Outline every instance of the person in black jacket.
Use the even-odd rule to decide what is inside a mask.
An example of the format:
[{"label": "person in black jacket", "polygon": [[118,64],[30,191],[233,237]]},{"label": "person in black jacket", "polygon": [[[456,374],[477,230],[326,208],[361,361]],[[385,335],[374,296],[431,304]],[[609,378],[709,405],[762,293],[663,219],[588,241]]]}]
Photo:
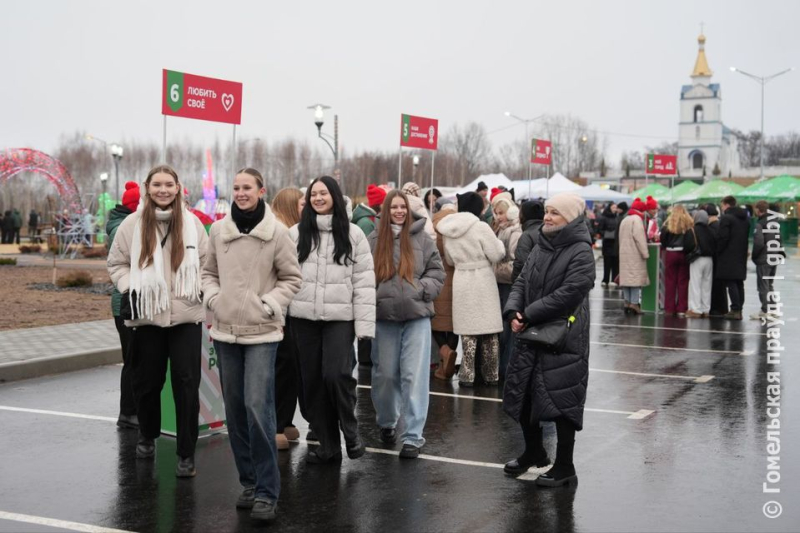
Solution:
[{"label": "person in black jacket", "polygon": [[602,252],[604,268],[603,279],[601,285],[606,288],[610,283],[613,283],[619,273],[619,264],[618,249],[616,244],[617,226],[619,221],[617,217],[617,207],[614,203],[610,203],[604,210],[599,218],[598,227],[598,232],[601,236],[602,240]]},{"label": "person in black jacket", "polygon": [[717,278],[724,281],[730,300],[730,311],[723,317],[732,320],[742,320],[742,310],[745,299],[744,283],[747,273],[747,260],[749,225],[747,213],[744,209],[736,205],[736,199],[732,196],[726,196],[721,203],[723,214],[720,219],[719,232],[717,239],[717,247],[719,264],[715,274]]},{"label": "person in black jacket", "polygon": [[504,411],[521,424],[526,449],[521,456],[507,463],[504,470],[508,475],[522,474],[532,466],[543,467],[550,463],[543,445],[539,421],[555,421],[557,432],[557,451],[553,468],[537,478],[537,485],[560,486],[577,480],[573,459],[575,432],[582,429],[584,407],[588,382],[589,334],[590,318],[588,296],[595,282],[595,262],[591,246],[591,239],[583,217],[584,201],[574,194],[562,193],[547,200],[545,217],[538,244],[527,261],[524,269],[513,285],[511,294],[504,310],[504,319],[511,321],[513,332],[520,333],[531,325],[539,325],[561,318],[575,317],[560,353],[554,354],[519,341],[508,366],[503,402]]},{"label": "person in black jacket", "polygon": [[768,294],[773,291],[773,280],[776,274],[778,263],[782,264],[785,253],[782,248],[780,240],[780,229],[777,223],[770,225],[768,218],[769,205],[766,201],[762,200],[755,204],[755,214],[758,218],[754,232],[751,258],[756,266],[758,295],[761,305],[761,311],[750,316],[754,320],[761,320],[769,317],[768,312]]},{"label": "person in black jacket", "polygon": [[719,264],[716,241],[719,234],[719,212],[716,205],[710,203],[703,206],[708,215],[708,227],[714,239],[715,246],[713,256],[713,272],[711,294],[710,310],[707,315],[710,317],[722,317],[729,312],[727,294],[725,282],[717,277],[717,271]]},{"label": "person in black jacket", "polygon": [[529,255],[538,243],[540,229],[543,225],[544,209],[542,202],[535,200],[528,200],[523,203],[520,208],[520,220],[523,232],[518,242],[515,254],[512,273],[512,282],[519,276]]},{"label": "person in black jacket", "polygon": [[619,272],[619,228],[620,224],[627,214],[629,210],[629,205],[625,202],[619,202],[616,207],[616,226],[614,234],[614,249],[617,259],[617,266]]},{"label": "person in black jacket", "polygon": [[713,257],[716,246],[715,237],[708,225],[709,214],[703,209],[698,209],[693,213],[694,227],[694,234],[696,238],[696,244],[700,250],[699,254],[689,266],[690,270],[689,279],[689,304],[686,316],[690,318],[706,318],[711,308],[711,299],[713,272]]}]

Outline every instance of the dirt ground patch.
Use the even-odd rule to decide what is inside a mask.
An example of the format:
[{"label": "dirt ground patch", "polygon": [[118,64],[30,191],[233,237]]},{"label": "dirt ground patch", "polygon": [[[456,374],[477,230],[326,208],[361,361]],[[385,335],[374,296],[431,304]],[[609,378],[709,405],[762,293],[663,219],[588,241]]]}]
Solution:
[{"label": "dirt ground patch", "polygon": [[[33,283],[52,283],[52,269],[48,267],[30,266],[0,266],[0,330],[18,329],[108,319],[112,318],[109,296],[89,294],[73,291],[56,292],[32,289],[27,286]],[[106,283],[110,281],[105,269],[86,269],[91,273],[94,283]],[[60,266],[58,271],[61,275],[69,269]]]}]

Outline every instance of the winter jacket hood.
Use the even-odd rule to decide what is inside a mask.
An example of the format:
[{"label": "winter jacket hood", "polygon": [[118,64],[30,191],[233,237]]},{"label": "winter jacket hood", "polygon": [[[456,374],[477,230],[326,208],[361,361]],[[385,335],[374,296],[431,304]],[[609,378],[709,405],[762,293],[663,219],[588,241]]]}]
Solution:
[{"label": "winter jacket hood", "polygon": [[353,213],[352,222],[362,229],[365,235],[369,235],[376,227],[376,222],[375,218],[378,216],[376,211],[364,204],[359,204],[355,209]]},{"label": "winter jacket hood", "polygon": [[[434,316],[433,301],[440,293],[445,277],[441,258],[434,242],[424,230],[425,220],[419,219],[412,223],[409,233],[414,254],[414,283],[401,279],[397,273],[390,279],[378,283],[376,290],[376,319],[399,322]],[[393,259],[397,267],[400,257],[400,235],[393,235],[394,247]],[[378,230],[372,232],[368,238],[371,250],[374,254],[378,241]]]},{"label": "winter jacket hood", "polygon": [[441,221],[438,226],[437,229],[443,236],[451,238],[459,238],[466,234],[476,223],[480,223],[480,221],[476,216],[471,213],[465,212],[460,212],[452,215]]},{"label": "winter jacket hood", "polygon": [[520,274],[529,255],[538,243],[541,236],[541,228],[543,224],[543,220],[535,219],[526,221],[522,226],[522,233],[519,239],[515,252],[515,256],[512,273],[512,283]]},{"label": "winter jacket hood", "polygon": [[241,233],[230,213],[223,219],[214,223],[210,230],[208,254],[201,273],[203,286],[205,306],[213,312],[211,335],[214,340],[236,344],[256,344],[282,341],[286,311],[295,294],[300,288],[302,279],[295,245],[289,236],[289,230],[278,221],[267,204],[263,218],[248,234]]}]

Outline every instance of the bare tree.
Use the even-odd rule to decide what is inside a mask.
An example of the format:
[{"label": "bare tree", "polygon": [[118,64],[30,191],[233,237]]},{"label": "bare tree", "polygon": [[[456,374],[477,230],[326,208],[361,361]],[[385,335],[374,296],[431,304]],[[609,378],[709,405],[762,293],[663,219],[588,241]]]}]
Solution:
[{"label": "bare tree", "polygon": [[459,167],[458,171],[459,177],[458,184],[462,185],[467,181],[474,179],[486,166],[489,161],[492,148],[487,136],[484,126],[475,122],[470,122],[462,127],[456,123],[441,137],[442,151],[457,160]]}]

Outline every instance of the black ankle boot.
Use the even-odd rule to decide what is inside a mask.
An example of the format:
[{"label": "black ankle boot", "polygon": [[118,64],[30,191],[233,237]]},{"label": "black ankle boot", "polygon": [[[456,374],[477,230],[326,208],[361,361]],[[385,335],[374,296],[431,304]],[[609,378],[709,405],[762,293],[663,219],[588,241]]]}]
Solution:
[{"label": "black ankle boot", "polygon": [[504,471],[507,475],[514,476],[518,476],[528,471],[530,467],[542,468],[550,464],[550,461],[546,454],[542,457],[538,459],[532,459],[523,454],[523,455],[506,463],[504,467]]}]

